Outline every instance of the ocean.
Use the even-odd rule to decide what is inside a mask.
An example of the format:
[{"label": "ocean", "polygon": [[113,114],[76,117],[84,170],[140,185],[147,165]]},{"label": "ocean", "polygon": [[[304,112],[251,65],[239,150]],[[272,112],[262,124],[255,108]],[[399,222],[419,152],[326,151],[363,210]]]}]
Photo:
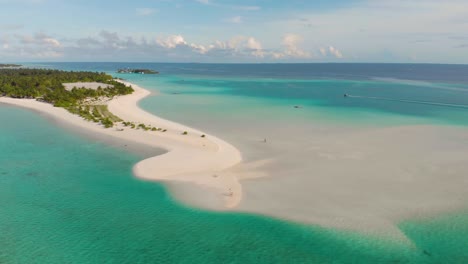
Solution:
[{"label": "ocean", "polygon": [[[46,117],[21,109],[0,105],[0,169],[0,263],[466,263],[468,259],[468,214],[462,210],[399,222],[397,227],[411,242],[411,246],[399,241],[355,231],[287,220],[251,212],[213,212],[180,203],[165,186],[158,183],[140,181],[132,176],[131,167],[142,158],[72,132],[59,126]],[[458,65],[390,64],[209,64],[119,63],[36,63],[29,66],[73,70],[107,71],[160,94],[146,98],[140,103],[141,107],[160,116],[213,133],[249,153],[244,159],[253,162],[266,153],[273,156],[291,148],[290,156],[283,156],[285,161],[292,162],[294,156],[306,154],[293,151],[306,142],[318,127],[361,128],[392,127],[406,125],[436,125],[446,127],[466,127],[468,123],[468,66]],[[160,75],[134,75],[116,74],[115,70],[122,67],[156,69]],[[256,144],[266,138],[270,141],[287,142],[277,149],[266,150]]]}]

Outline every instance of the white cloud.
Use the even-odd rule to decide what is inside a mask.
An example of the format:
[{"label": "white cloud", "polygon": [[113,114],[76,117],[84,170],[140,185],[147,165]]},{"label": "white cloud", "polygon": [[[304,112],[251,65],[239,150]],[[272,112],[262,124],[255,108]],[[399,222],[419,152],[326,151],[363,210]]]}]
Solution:
[{"label": "white cloud", "polygon": [[261,44],[259,41],[252,37],[249,37],[247,40],[246,46],[247,48],[252,50],[252,55],[254,55],[256,57],[264,57],[265,55]]},{"label": "white cloud", "polygon": [[42,39],[42,40],[45,45],[48,45],[54,47],[60,47],[61,45],[61,44],[58,40],[51,38],[46,38]]},{"label": "white cloud", "polygon": [[192,50],[192,51],[196,52],[200,54],[206,54],[210,49],[211,51],[211,47],[206,47],[203,45],[191,43],[189,46]]},{"label": "white cloud", "polygon": [[29,35],[16,35],[16,36],[23,44],[30,45],[38,45],[52,47],[58,48],[56,47],[61,47],[61,43],[56,39],[49,36],[43,33],[38,33],[33,36]]},{"label": "white cloud", "polygon": [[[468,59],[468,53],[456,49],[462,42],[455,37],[468,36],[468,0],[421,0],[411,1],[401,0],[383,1],[367,0],[325,12],[310,9],[302,11],[298,10],[291,15],[295,19],[279,19],[266,23],[264,30],[275,28],[277,32],[287,32],[293,28],[307,40],[303,43],[310,47],[314,46],[323,56],[339,58],[344,57],[349,60],[403,62],[416,55],[420,62],[457,62],[466,63]],[[332,42],[347,52],[345,57],[341,51],[330,51],[329,46]],[[441,47],[445,47],[443,52],[438,52]],[[323,46],[324,51],[318,49]],[[270,39],[275,36],[268,35]]]},{"label": "white cloud", "polygon": [[333,46],[328,46],[330,47],[326,48],[323,47],[319,49],[320,54],[324,57],[328,57],[330,56],[339,59],[343,58],[343,55],[341,51]]},{"label": "white cloud", "polygon": [[285,49],[283,52],[285,57],[286,56],[294,58],[310,58],[311,56],[312,55],[308,52],[303,50],[298,46],[303,42],[303,37],[299,35],[295,34],[286,34],[283,38],[282,43]]},{"label": "white cloud", "polygon": [[240,35],[232,38],[228,41],[227,46],[232,49],[238,49],[240,45],[246,38],[244,36],[240,36]]},{"label": "white cloud", "polygon": [[[65,39],[61,41],[44,33],[39,33],[32,35],[15,35],[9,40],[7,35],[0,38],[0,57],[6,58],[12,54],[19,54],[17,58],[31,58],[56,60],[60,58],[77,61],[102,60],[110,61],[117,60],[138,60],[143,61],[153,59],[172,61],[245,61],[260,60],[268,61],[274,59],[305,59],[310,58],[310,53],[301,49],[300,45],[303,40],[301,36],[292,34],[285,35],[283,39],[283,50],[273,50],[265,49],[261,41],[253,36],[245,36],[239,35],[225,41],[217,40],[207,43],[200,43],[188,40],[182,34],[169,35],[164,37],[140,38],[122,35],[118,33],[103,30],[96,35],[78,39]],[[336,48],[328,48],[326,53],[340,54]]]},{"label": "white cloud", "polygon": [[254,38],[253,37],[249,37],[247,40],[246,47],[250,49],[259,50],[263,49],[262,48],[262,46],[260,42]]},{"label": "white cloud", "polygon": [[168,48],[170,49],[175,48],[180,45],[187,45],[187,43],[181,35],[174,35],[170,36],[165,39],[161,39],[157,40],[157,43],[163,47]]},{"label": "white cloud", "polygon": [[322,48],[319,49],[321,55],[323,56],[327,56],[327,49],[322,47]]},{"label": "white cloud", "polygon": [[5,58],[10,58],[14,60],[23,59],[44,59],[59,58],[63,56],[64,45],[58,40],[42,32],[31,35],[25,35],[19,34],[9,35],[5,35],[0,38],[0,57]]},{"label": "white cloud", "polygon": [[343,56],[340,50],[339,50],[332,46],[329,46],[328,50],[330,54],[337,58],[343,58]]},{"label": "white cloud", "polygon": [[137,8],[136,10],[136,14],[140,16],[149,16],[157,12],[158,12],[158,10],[153,8]]}]

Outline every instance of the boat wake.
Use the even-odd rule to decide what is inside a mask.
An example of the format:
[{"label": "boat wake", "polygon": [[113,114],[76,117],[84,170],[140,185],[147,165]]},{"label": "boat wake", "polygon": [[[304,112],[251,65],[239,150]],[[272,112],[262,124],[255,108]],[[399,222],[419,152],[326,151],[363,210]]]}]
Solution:
[{"label": "boat wake", "polygon": [[367,99],[385,101],[389,101],[405,103],[418,104],[429,105],[445,107],[468,109],[468,105],[453,104],[429,101],[410,100],[404,99],[397,99],[393,98],[379,97],[363,96],[346,94],[346,96],[344,97],[350,98]]}]

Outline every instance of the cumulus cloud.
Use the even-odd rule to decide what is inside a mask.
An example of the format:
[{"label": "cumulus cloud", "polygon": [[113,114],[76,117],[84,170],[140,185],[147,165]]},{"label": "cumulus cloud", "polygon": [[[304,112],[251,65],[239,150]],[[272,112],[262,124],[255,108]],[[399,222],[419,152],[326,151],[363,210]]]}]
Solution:
[{"label": "cumulus cloud", "polygon": [[287,34],[283,37],[282,42],[283,47],[284,45],[284,51],[280,52],[277,52],[273,53],[273,57],[276,58],[285,58],[283,57],[299,58],[303,59],[312,57],[311,53],[303,50],[298,46],[303,42],[303,37],[299,35],[295,34]]},{"label": "cumulus cloud", "polygon": [[339,59],[343,58],[343,55],[341,51],[333,46],[329,46],[328,48],[323,48],[323,47],[319,49],[320,53],[323,57],[333,57]]},{"label": "cumulus cloud", "polygon": [[339,50],[332,46],[329,46],[328,50],[330,54],[337,58],[343,58],[343,56],[340,50]]},{"label": "cumulus cloud", "polygon": [[163,47],[168,48],[174,48],[178,46],[179,45],[187,45],[187,43],[181,35],[173,35],[163,39],[161,39],[157,40],[157,43]]},{"label": "cumulus cloud", "polygon": [[[332,58],[328,51],[330,43],[334,43],[335,47],[347,52],[341,55],[347,60],[360,61],[368,61],[405,62],[412,54],[416,54],[420,62],[449,62],[466,63],[468,59],[468,53],[464,53],[454,47],[460,43],[452,37],[463,37],[467,35],[468,15],[468,0],[427,0],[409,1],[401,0],[383,1],[365,0],[358,1],[354,4],[331,9],[326,12],[322,12],[311,9],[297,10],[289,17],[272,19],[264,28],[274,28],[280,32],[286,32],[292,28],[308,39],[313,39],[320,46],[313,48],[322,53],[317,47],[323,47],[328,57]],[[444,46],[444,52],[435,52]],[[390,50],[393,56],[387,56]]]},{"label": "cumulus cloud", "polygon": [[264,54],[263,49],[261,44],[259,41],[252,37],[250,37],[247,39],[246,46],[247,48],[251,50],[251,54],[257,57],[264,57],[265,53]]},{"label": "cumulus cloud", "polygon": [[0,56],[6,59],[11,58],[15,60],[22,59],[42,59],[59,58],[63,56],[63,44],[59,40],[44,33],[37,33],[33,35],[24,34],[4,35],[0,37]]},{"label": "cumulus cloud", "polygon": [[30,35],[16,35],[16,36],[23,44],[30,45],[37,45],[49,47],[53,47],[58,48],[56,47],[61,47],[61,43],[56,39],[49,36],[43,33],[38,33],[32,36]]},{"label": "cumulus cloud", "polygon": [[255,57],[263,57],[264,55],[263,49],[261,44],[258,40],[253,37],[236,36],[231,39],[227,41],[223,41],[217,40],[212,43],[206,45],[194,43],[189,42],[185,40],[183,36],[179,35],[173,35],[162,39],[158,39],[156,42],[159,46],[168,49],[181,49],[190,50],[199,54],[217,53],[228,54],[226,53],[241,55],[251,55]]},{"label": "cumulus cloud", "polygon": [[262,50],[262,46],[260,42],[254,38],[253,37],[249,37],[247,40],[246,45],[247,48],[255,50]]},{"label": "cumulus cloud", "polygon": [[[149,60],[172,61],[246,61],[258,60],[267,61],[274,59],[306,59],[311,57],[310,53],[301,49],[302,37],[298,35],[289,34],[283,37],[281,49],[265,49],[261,41],[253,36],[246,36],[238,35],[226,40],[216,40],[206,43],[201,43],[187,39],[182,34],[177,34],[164,36],[144,37],[127,36],[114,32],[104,30],[94,35],[76,39],[58,39],[44,33],[39,33],[32,35],[13,35],[9,38],[5,35],[0,40],[0,56],[12,54],[19,54],[18,57],[51,59],[58,58],[77,61],[90,61],[100,60],[104,61],[124,60],[145,61]],[[337,54],[342,54],[336,49],[328,49],[327,52]]]}]

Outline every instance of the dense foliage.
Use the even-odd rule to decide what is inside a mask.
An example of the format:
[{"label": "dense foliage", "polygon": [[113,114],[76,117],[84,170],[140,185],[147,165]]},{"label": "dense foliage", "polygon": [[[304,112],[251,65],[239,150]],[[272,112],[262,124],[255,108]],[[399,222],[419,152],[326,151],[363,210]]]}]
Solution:
[{"label": "dense foliage", "polygon": [[[121,123],[127,128],[166,132],[167,129],[158,128],[143,124],[137,124],[130,122],[125,122],[121,119],[113,114],[109,111],[107,105],[102,105],[102,100],[93,100],[102,97],[111,98],[118,95],[130,94],[135,90],[119,82],[114,80],[113,77],[104,73],[63,71],[43,69],[0,69],[0,96],[4,96],[16,98],[28,98],[48,102],[58,107],[62,107],[86,120],[98,123],[107,128],[113,127],[117,123]],[[94,82],[106,84],[96,89],[90,89],[75,87],[68,91],[64,86],[64,83],[79,83]]]},{"label": "dense foliage", "polygon": [[149,69],[132,69],[126,68],[128,69],[118,69],[117,73],[128,73],[145,74],[157,74],[160,72]]},{"label": "dense foliage", "polygon": [[4,68],[15,67],[20,67],[23,65],[15,64],[0,64],[0,68]]},{"label": "dense foliage", "polygon": [[[82,72],[64,71],[44,69],[0,69],[0,96],[4,96],[18,98],[37,98],[60,107],[68,107],[76,105],[86,98],[95,98],[103,96],[110,97],[132,93],[133,89],[119,82],[113,80],[112,76],[103,73],[89,72]],[[73,83],[75,82],[97,82],[114,85],[113,87],[93,89],[75,88],[68,92],[63,85],[63,83]]]}]

